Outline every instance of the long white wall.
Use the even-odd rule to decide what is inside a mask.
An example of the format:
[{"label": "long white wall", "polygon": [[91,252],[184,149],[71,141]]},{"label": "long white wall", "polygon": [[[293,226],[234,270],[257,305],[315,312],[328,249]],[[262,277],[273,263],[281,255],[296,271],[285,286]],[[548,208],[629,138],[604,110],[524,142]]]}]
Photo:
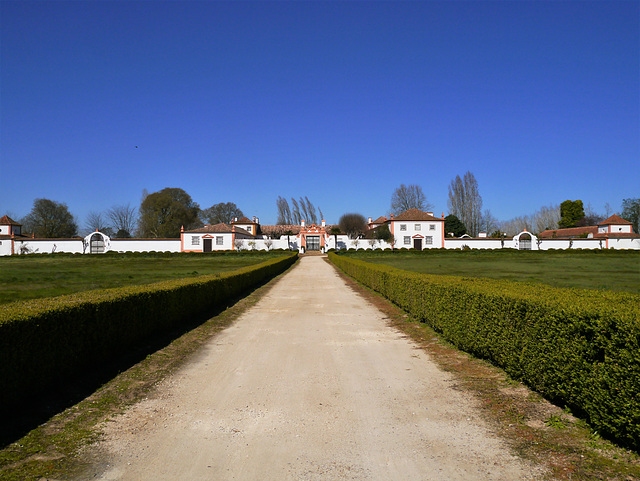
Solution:
[{"label": "long white wall", "polygon": [[14,242],[14,254],[27,253],[83,253],[85,249],[84,240],[80,239],[16,239]]},{"label": "long white wall", "polygon": [[180,252],[181,246],[180,239],[111,239],[110,251],[121,252]]},{"label": "long white wall", "polygon": [[[640,239],[597,239],[591,238],[571,239],[538,239],[531,241],[531,250],[570,249],[629,249],[640,250]],[[88,239],[34,239],[24,238],[14,240],[13,254],[28,253],[90,253]],[[111,239],[105,246],[105,251],[126,252],[181,252],[181,239]],[[290,235],[288,243],[286,235],[276,239],[238,239],[240,245],[231,246],[231,234],[223,234],[223,245],[217,245],[215,234],[212,238],[212,250],[230,250],[234,249],[247,250],[269,250],[280,249],[301,251],[299,238]],[[351,239],[344,235],[335,236],[327,235],[324,251],[331,249],[340,250],[400,249],[414,247],[398,243],[394,246],[384,241],[364,239]],[[512,238],[502,240],[490,238],[444,238],[445,249],[461,249],[466,246],[472,249],[487,249],[518,248],[518,243]],[[202,252],[203,240],[199,239],[199,244],[192,244],[191,235],[184,234],[184,251]],[[0,256],[11,255],[11,239],[1,239],[0,244]],[[423,245],[424,249],[440,247]]]}]

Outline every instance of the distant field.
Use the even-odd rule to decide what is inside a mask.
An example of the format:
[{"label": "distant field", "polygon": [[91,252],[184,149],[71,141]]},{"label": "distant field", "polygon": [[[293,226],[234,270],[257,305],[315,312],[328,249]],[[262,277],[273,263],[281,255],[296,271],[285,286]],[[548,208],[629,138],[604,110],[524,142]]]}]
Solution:
[{"label": "distant field", "polygon": [[348,255],[370,262],[388,265],[405,270],[434,274],[443,274],[470,277],[482,277],[548,284],[557,287],[570,287],[613,290],[640,293],[640,251],[524,251],[482,251],[478,250],[466,251],[454,251],[432,250],[420,252],[382,251],[374,252],[362,251]]},{"label": "distant field", "polygon": [[0,257],[0,304],[21,300],[55,296],[90,290],[151,283],[159,281],[224,272],[259,263],[282,254],[274,253],[253,253],[246,252],[238,254],[227,253],[223,254],[116,254],[94,255],[70,255],[66,254],[11,256]]}]

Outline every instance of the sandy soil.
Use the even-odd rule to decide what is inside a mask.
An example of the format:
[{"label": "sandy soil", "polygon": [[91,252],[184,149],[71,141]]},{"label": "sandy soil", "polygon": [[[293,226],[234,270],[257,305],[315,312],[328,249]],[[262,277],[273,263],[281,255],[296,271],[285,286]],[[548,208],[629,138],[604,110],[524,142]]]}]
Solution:
[{"label": "sandy soil", "polygon": [[535,479],[542,472],[510,454],[505,444],[491,432],[469,395],[456,389],[452,376],[437,369],[422,350],[386,324],[383,314],[346,287],[333,268],[320,257],[305,257],[256,305],[203,349],[194,361],[160,385],[154,395],[104,425],[105,439],[93,449],[107,462],[96,467],[93,479],[112,480],[511,480]]}]

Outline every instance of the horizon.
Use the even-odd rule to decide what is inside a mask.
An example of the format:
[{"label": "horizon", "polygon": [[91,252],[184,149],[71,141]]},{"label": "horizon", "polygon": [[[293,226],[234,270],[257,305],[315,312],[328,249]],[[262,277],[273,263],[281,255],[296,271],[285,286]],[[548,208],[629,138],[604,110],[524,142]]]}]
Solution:
[{"label": "horizon", "polygon": [[276,197],[308,197],[332,225],[347,211],[374,218],[388,214],[393,190],[403,184],[420,184],[435,215],[447,214],[448,186],[457,174],[474,173],[485,208],[501,221],[532,214],[542,207],[577,199],[602,214],[606,204],[620,213],[622,199],[640,197],[637,180],[640,176],[640,3],[636,2],[268,2],[69,2],[1,1],[0,6],[0,173],[0,215],[26,217],[38,197],[66,204],[82,232],[88,212],[103,212],[115,205],[139,207],[143,191],[156,192],[166,187],[182,188],[204,209],[221,202],[234,202],[248,218],[257,217],[266,225],[277,223]]}]

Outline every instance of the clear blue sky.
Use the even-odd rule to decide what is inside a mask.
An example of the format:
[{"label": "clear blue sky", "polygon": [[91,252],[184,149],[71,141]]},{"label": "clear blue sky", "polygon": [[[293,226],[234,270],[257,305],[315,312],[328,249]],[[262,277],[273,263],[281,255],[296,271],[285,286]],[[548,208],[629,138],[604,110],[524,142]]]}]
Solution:
[{"label": "clear blue sky", "polygon": [[421,184],[436,213],[447,212],[447,188],[454,176],[474,172],[485,206],[500,220],[531,213],[542,206],[580,198],[601,212],[606,202],[619,211],[622,198],[640,197],[640,1],[211,2],[207,1],[1,1],[1,32],[0,214],[26,215],[37,197],[66,203],[83,226],[88,211],[101,211],[117,204],[139,205],[143,189],[153,192],[166,187],[183,187],[203,209],[219,202],[234,202],[249,216],[256,215],[266,224],[276,222],[276,197],[308,196],[333,224],[347,211],[375,217],[388,213],[392,191],[402,183]]}]

